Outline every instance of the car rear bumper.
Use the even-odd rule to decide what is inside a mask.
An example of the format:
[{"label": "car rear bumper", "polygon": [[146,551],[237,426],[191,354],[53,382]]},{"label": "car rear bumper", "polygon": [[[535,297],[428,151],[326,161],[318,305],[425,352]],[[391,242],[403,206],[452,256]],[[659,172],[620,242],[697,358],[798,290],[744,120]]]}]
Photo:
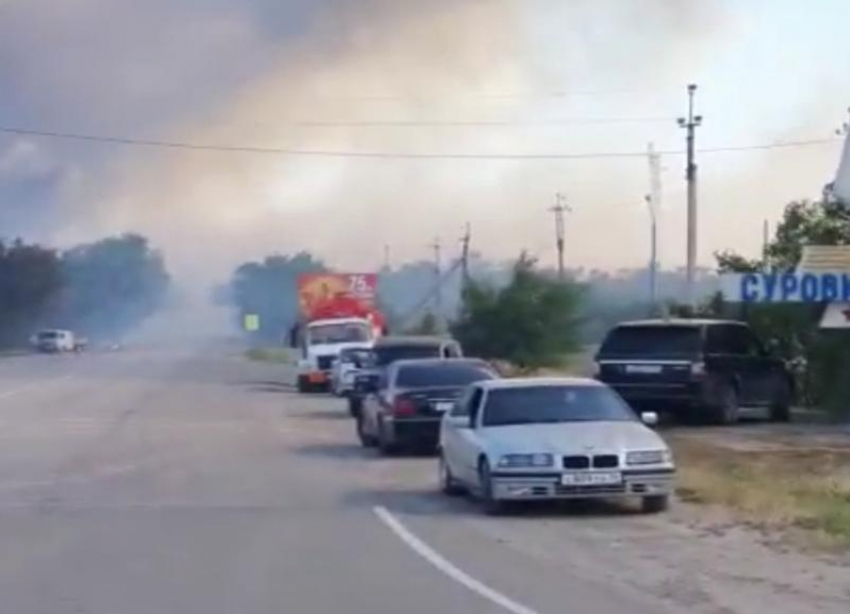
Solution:
[{"label": "car rear bumper", "polygon": [[656,496],[668,495],[673,492],[675,472],[672,468],[659,470],[626,470],[622,472],[622,483],[610,485],[562,486],[560,473],[519,473],[515,474],[501,473],[492,474],[493,495],[495,499],[509,501],[564,499],[608,498],[629,497]]},{"label": "car rear bumper", "polygon": [[441,419],[440,417],[419,417],[415,418],[394,419],[387,422],[388,433],[394,443],[402,445],[415,445],[419,444],[436,445],[439,438]]},{"label": "car rear bumper", "polygon": [[701,406],[705,403],[706,398],[704,386],[700,382],[660,384],[648,384],[605,382],[635,409],[656,409],[671,410]]}]

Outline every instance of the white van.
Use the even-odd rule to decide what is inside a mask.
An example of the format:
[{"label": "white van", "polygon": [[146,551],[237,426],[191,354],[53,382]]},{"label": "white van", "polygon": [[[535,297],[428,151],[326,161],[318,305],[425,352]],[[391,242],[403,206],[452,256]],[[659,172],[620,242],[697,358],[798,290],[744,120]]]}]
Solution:
[{"label": "white van", "polygon": [[32,339],[32,343],[38,351],[48,353],[55,353],[79,351],[83,344],[77,340],[72,332],[68,330],[54,329],[47,329],[38,332]]}]

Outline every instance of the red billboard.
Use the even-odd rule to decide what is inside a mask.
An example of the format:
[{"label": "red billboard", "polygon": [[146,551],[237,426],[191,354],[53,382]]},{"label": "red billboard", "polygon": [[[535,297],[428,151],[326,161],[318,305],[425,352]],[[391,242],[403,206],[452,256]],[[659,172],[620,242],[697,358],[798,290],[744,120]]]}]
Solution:
[{"label": "red billboard", "polygon": [[320,273],[301,275],[298,280],[298,291],[300,311],[303,317],[310,321],[318,319],[350,317],[374,318],[379,317],[376,311],[377,283],[377,275],[372,273],[363,274],[345,273]]}]

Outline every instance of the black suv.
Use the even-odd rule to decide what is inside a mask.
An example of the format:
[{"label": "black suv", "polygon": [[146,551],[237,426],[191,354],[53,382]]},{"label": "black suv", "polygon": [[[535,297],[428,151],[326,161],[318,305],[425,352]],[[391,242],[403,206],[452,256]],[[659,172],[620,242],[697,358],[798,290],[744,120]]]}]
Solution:
[{"label": "black suv", "polygon": [[379,338],[375,343],[371,353],[369,367],[357,372],[354,378],[354,391],[348,396],[349,410],[352,416],[357,416],[361,408],[363,399],[368,391],[374,387],[383,371],[396,361],[404,359],[437,358],[447,359],[454,358],[461,358],[463,354],[460,344],[455,339],[444,337],[416,336],[388,336]]},{"label": "black suv", "polygon": [[598,379],[610,385],[637,410],[649,408],[677,412],[716,423],[729,424],[738,421],[740,408],[767,408],[771,419],[782,421],[789,420],[794,387],[792,377],[783,360],[770,354],[746,323],[733,321],[695,320],[650,320],[620,324],[608,333],[596,357]]}]

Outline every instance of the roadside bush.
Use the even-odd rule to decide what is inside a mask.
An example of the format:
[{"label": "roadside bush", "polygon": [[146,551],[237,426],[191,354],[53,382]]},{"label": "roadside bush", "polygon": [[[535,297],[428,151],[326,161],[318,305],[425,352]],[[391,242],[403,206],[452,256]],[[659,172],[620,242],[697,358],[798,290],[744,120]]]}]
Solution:
[{"label": "roadside bush", "polygon": [[514,266],[510,283],[498,290],[488,284],[470,280],[463,291],[460,317],[451,327],[453,335],[463,344],[466,353],[489,359],[507,361],[522,369],[559,366],[568,354],[578,349],[581,290],[577,283],[560,281],[547,277],[536,270],[534,260],[523,254]]}]

